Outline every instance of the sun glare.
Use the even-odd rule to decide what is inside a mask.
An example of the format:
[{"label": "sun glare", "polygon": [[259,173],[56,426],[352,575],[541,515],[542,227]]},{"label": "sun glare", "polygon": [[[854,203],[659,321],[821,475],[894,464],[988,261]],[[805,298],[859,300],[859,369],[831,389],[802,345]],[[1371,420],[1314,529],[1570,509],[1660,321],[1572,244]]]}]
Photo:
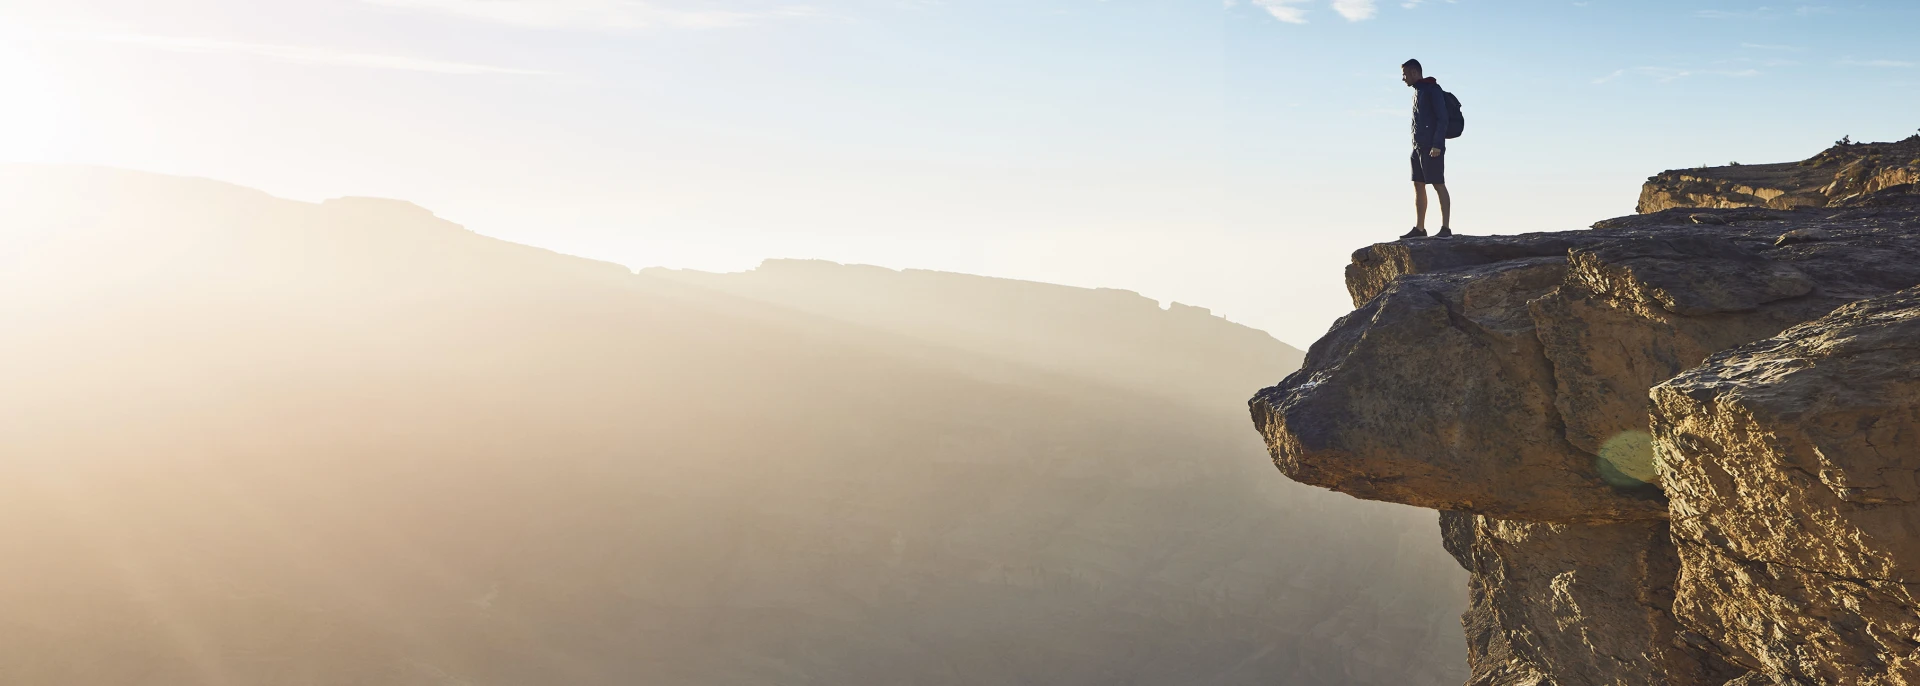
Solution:
[{"label": "sun glare", "polygon": [[52,80],[46,68],[29,52],[14,46],[0,45],[0,99],[8,104],[0,109],[0,162],[43,161],[52,152],[58,124],[57,105]]}]

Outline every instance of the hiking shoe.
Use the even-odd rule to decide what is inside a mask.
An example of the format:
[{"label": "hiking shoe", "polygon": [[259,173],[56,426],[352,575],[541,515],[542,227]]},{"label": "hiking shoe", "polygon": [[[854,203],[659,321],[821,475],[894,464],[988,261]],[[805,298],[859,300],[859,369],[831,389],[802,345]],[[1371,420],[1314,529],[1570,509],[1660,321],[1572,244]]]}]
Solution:
[{"label": "hiking shoe", "polygon": [[1447,238],[1453,236],[1451,229],[1443,226],[1434,237],[1441,238]]},{"label": "hiking shoe", "polygon": [[1423,237],[1427,237],[1427,233],[1423,228],[1415,227],[1399,238],[1403,239]]}]

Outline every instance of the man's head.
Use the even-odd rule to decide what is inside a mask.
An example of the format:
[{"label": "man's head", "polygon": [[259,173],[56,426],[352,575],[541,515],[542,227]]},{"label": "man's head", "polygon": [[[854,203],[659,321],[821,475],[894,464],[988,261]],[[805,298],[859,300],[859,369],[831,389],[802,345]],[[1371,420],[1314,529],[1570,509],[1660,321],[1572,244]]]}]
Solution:
[{"label": "man's head", "polygon": [[1411,87],[1420,81],[1423,77],[1423,67],[1417,59],[1410,59],[1402,64],[1402,69],[1403,83]]}]

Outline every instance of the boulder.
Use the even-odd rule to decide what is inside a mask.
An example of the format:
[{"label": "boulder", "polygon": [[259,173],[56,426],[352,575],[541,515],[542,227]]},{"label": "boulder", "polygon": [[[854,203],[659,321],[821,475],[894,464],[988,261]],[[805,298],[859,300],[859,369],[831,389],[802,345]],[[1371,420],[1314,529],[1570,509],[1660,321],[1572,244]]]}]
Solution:
[{"label": "boulder", "polygon": [[1262,428],[1277,466],[1292,479],[1365,498],[1517,519],[1596,521],[1656,519],[1666,508],[1656,491],[1623,491],[1608,484],[1590,456],[1567,443],[1555,402],[1554,375],[1533,326],[1526,302],[1559,286],[1567,270],[1565,257],[1534,257],[1400,278],[1345,319],[1309,350],[1304,368],[1250,402],[1255,422]]},{"label": "boulder", "polygon": [[1920,447],[1920,288],[1858,302],[1766,340],[1726,351],[1653,389],[1657,468],[1672,502],[1674,537],[1687,570],[1678,578],[1676,613],[1735,659],[1758,672],[1832,684],[1920,684]]}]

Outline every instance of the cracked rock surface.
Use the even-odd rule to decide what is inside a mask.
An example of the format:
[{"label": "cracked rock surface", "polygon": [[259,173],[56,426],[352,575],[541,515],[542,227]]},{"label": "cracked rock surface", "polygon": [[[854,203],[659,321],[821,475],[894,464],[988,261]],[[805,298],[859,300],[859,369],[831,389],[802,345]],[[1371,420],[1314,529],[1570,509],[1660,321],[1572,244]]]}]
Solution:
[{"label": "cracked rock surface", "polygon": [[1767,340],[1727,351],[1654,389],[1659,471],[1672,501],[1674,541],[1688,564],[1678,583],[1675,611],[1742,662],[1771,673],[1836,684],[1920,683],[1920,607],[1914,590],[1920,582],[1920,288],[1855,303]]},{"label": "cracked rock surface", "polygon": [[1634,522],[1595,526],[1497,520],[1479,515],[1447,512],[1441,516],[1449,547],[1471,573],[1470,607],[1464,618],[1474,675],[1468,686],[1551,684],[1567,686],[1679,684],[1718,684],[1741,672],[1717,657],[1681,641],[1684,630],[1672,615],[1672,580],[1678,565],[1664,522]]}]

